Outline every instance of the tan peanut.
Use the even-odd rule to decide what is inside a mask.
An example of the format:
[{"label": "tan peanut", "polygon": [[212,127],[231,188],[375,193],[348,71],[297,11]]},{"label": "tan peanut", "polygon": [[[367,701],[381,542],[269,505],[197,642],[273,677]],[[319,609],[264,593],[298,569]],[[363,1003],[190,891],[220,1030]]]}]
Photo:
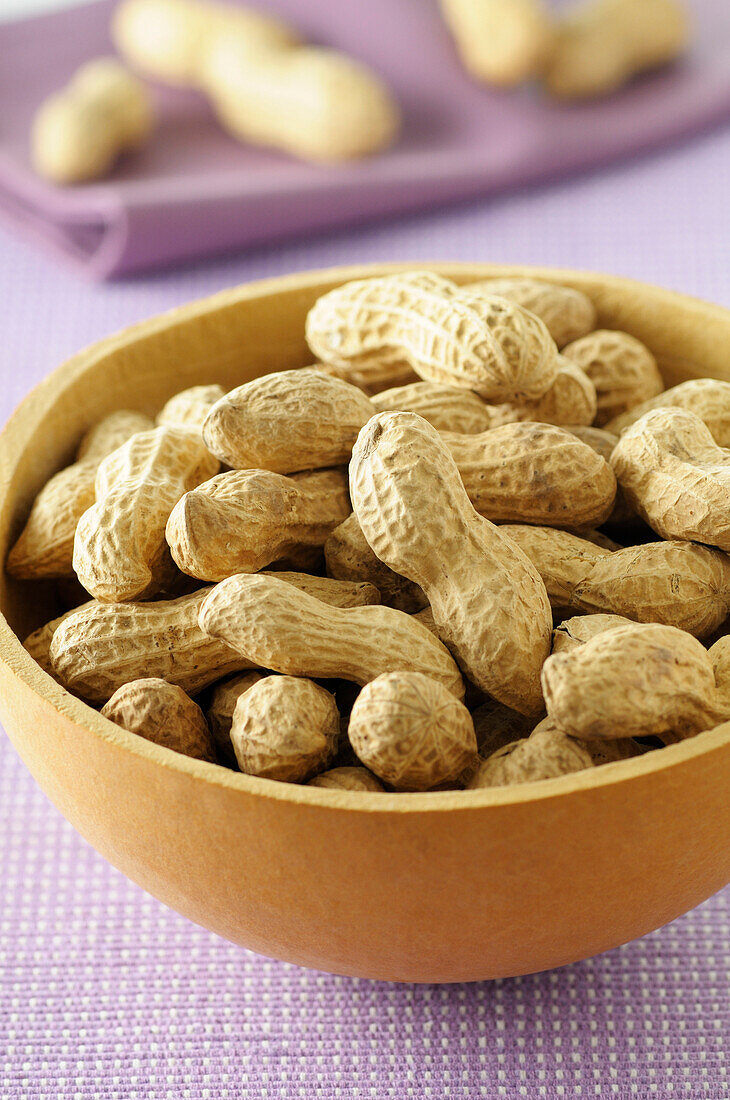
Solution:
[{"label": "tan peanut", "polygon": [[552,384],[543,396],[537,400],[491,406],[491,427],[522,421],[533,421],[559,425],[571,424],[591,425],[596,414],[597,400],[595,388],[591,380],[572,362],[560,355],[558,359],[558,372]]},{"label": "tan peanut", "polygon": [[464,687],[457,667],[446,648],[423,626],[404,614],[388,607],[373,606],[342,609],[333,607],[270,576],[241,574],[227,579],[213,589],[200,608],[199,623],[203,632],[246,655],[254,666],[268,668],[287,675],[317,678],[340,678],[364,685],[382,673],[393,671],[420,671],[437,679],[459,698],[463,697]]},{"label": "tan peanut", "polygon": [[307,781],[309,786],[332,789],[354,791],[381,792],[385,789],[374,775],[364,767],[352,766],[341,766],[324,772]]},{"label": "tan peanut", "polygon": [[526,714],[539,713],[543,706],[538,673],[549,651],[552,617],[545,587],[532,563],[501,530],[475,512],[463,486],[456,463],[436,430],[423,419],[412,413],[380,413],[362,431],[355,446],[350,467],[350,492],[360,527],[377,557],[392,569],[420,585],[430,603],[436,625],[471,681],[496,699]]},{"label": "tan peanut", "polygon": [[623,616],[604,613],[576,616],[565,620],[554,630],[553,637],[552,654],[568,652],[589,641],[595,636],[620,627],[633,625],[632,620]]},{"label": "tan peanut", "polygon": [[76,462],[55,474],[46,484],[35,499],[25,526],[7,559],[6,567],[11,576],[24,579],[74,577],[73,556],[74,538],[78,521],[95,500],[95,481],[100,462],[133,435],[153,426],[149,418],[135,412],[121,411],[107,417],[87,432],[80,443]]},{"label": "tan peanut", "polygon": [[[123,683],[146,676],[158,677],[179,685],[191,695],[230,673],[257,667],[256,663],[202,632],[198,624],[199,608],[213,589],[206,588],[175,599],[136,604],[125,603],[109,604],[93,603],[69,616],[55,631],[50,649],[53,673],[66,689],[93,703],[105,702]],[[274,575],[275,579],[311,594],[318,600],[348,607],[377,602],[377,592],[372,586],[332,580],[288,572]]]},{"label": "tan peanut", "polygon": [[102,715],[121,727],[146,739],[185,755],[216,763],[215,749],[204,715],[200,708],[181,688],[162,679],[147,677],[127,683],[118,689],[101,710]]},{"label": "tan peanut", "polygon": [[430,272],[411,272],[350,282],[320,297],[308,314],[305,331],[310,348],[321,360],[341,368],[360,368],[372,362],[408,363],[424,380],[472,389],[487,400],[503,402],[538,399],[551,386],[558,372],[557,348],[543,322],[517,305],[500,298],[474,294]]},{"label": "tan peanut", "polygon": [[565,99],[579,99],[604,95],[616,90],[638,73],[660,66],[675,59],[685,51],[690,36],[686,7],[678,0],[585,0],[558,23],[554,45],[545,76],[547,88],[555,96]]},{"label": "tan peanut", "polygon": [[95,601],[90,601],[86,603],[69,610],[39,627],[24,639],[23,645],[26,650],[45,672],[55,678],[53,667],[50,655],[50,649],[53,637],[59,625],[73,614],[95,605]]},{"label": "tan peanut", "polygon": [[532,730],[536,740],[550,734],[555,735],[559,738],[565,738],[575,746],[588,753],[594,766],[598,766],[619,761],[633,758],[651,750],[644,744],[630,738],[605,740],[590,740],[584,741],[572,738],[559,727],[553,718],[547,716]]},{"label": "tan peanut", "polygon": [[334,696],[310,680],[286,676],[266,676],[239,698],[234,711],[231,729],[231,741],[241,771],[250,775],[287,782],[304,782],[314,774],[326,768],[335,755],[340,732],[340,719]]},{"label": "tan peanut", "polygon": [[614,451],[611,461],[626,497],[642,518],[664,539],[689,539],[730,551],[730,512],[728,505],[730,490],[730,450],[718,447],[709,429],[695,414],[678,408],[659,408],[646,414],[624,433]]},{"label": "tan peanut", "polygon": [[712,661],[702,644],[685,632],[672,627],[653,624],[634,624],[598,634],[586,643],[570,651],[553,655],[544,664],[542,678],[548,714],[567,733],[581,739],[607,739],[649,736],[671,732],[687,738],[720,722]]},{"label": "tan peanut", "polygon": [[468,72],[477,79],[491,84],[510,86],[539,75],[545,63],[552,42],[552,26],[548,12],[542,0],[439,0],[442,13],[454,37],[463,63]]},{"label": "tan peanut", "polygon": [[113,602],[136,599],[159,591],[171,573],[169,552],[165,539],[165,525],[174,506],[183,494],[215,474],[219,465],[197,434],[184,429],[162,426],[135,436],[101,462],[96,477],[96,503],[83,514],[77,526],[74,545],[73,564],[81,583],[97,599]]},{"label": "tan peanut", "polygon": [[590,298],[583,292],[570,287],[527,277],[500,277],[469,284],[470,291],[506,298],[516,303],[542,319],[558,347],[561,348],[594,330],[597,318],[596,308]]},{"label": "tan peanut", "polygon": [[722,447],[730,447],[730,383],[712,378],[699,378],[684,382],[667,390],[655,397],[636,406],[629,411],[608,422],[605,429],[618,436],[648,412],[660,407],[682,408],[697,415],[707,426],[717,444]]},{"label": "tan peanut", "polygon": [[255,8],[193,0],[123,0],[116,6],[112,22],[112,33],[116,47],[130,65],[149,76],[166,83],[183,86],[197,85],[199,77],[200,58],[212,39],[222,33],[235,33],[248,41],[252,50],[283,48],[297,44],[298,38],[293,29],[280,20]]},{"label": "tan peanut", "polygon": [[362,689],[353,707],[348,728],[349,740],[357,756],[374,774],[397,790],[427,790],[456,779],[477,756],[477,745],[472,718],[464,705],[442,684],[422,674],[413,672],[394,672],[379,676]]},{"label": "tan peanut", "polygon": [[349,515],[351,510],[346,472],[339,470],[317,470],[288,477],[263,470],[250,469],[224,472],[185,494],[174,507],[167,522],[166,537],[174,560],[183,572],[207,581],[218,581],[240,572],[255,572],[273,562],[288,558],[304,548],[321,548],[330,533]]},{"label": "tan peanut", "polygon": [[197,386],[186,389],[172,396],[161,409],[156,419],[158,425],[170,425],[191,430],[201,431],[206,418],[212,407],[226,395],[221,385],[211,384]]},{"label": "tan peanut", "polygon": [[418,382],[413,384],[385,390],[373,397],[372,403],[376,411],[404,411],[416,413],[424,418],[438,430],[467,434],[476,434],[489,430],[493,425],[494,412],[476,393],[462,388],[430,382]]},{"label": "tan peanut", "polygon": [[113,58],[102,58],[83,65],[63,90],[47,99],[40,107],[33,121],[31,137],[31,159],[37,173],[58,184],[75,184],[101,177],[108,173],[121,153],[140,147],[146,142],[152,129],[153,117],[150,98],[142,83]]},{"label": "tan peanut", "polygon": [[420,587],[409,580],[396,574],[378,559],[370,547],[361,530],[356,517],[353,513],[329,534],[324,546],[328,574],[332,577],[352,581],[366,581],[378,588],[382,603],[408,613],[417,612],[427,605],[426,597]]},{"label": "tan peanut", "polygon": [[442,433],[442,439],[453,457],[471,503],[480,514],[495,522],[520,522],[568,527],[598,525],[607,519],[612,510],[616,491],[616,481],[610,466],[597,452],[570,433],[554,425],[527,422],[504,425],[477,436]]},{"label": "tan peanut", "polygon": [[230,735],[234,710],[239,698],[255,684],[264,678],[265,673],[254,671],[237,674],[216,684],[212,692],[205,713],[218,758],[221,763],[233,768],[238,767]]},{"label": "tan peanut", "polygon": [[554,608],[621,615],[639,622],[652,622],[675,627],[701,638],[713,633],[730,612],[730,559],[719,551],[681,541],[654,542],[611,552],[573,534],[550,528],[507,526],[503,530],[531,560],[542,577]]},{"label": "tan peanut", "polygon": [[211,408],[202,431],[209,450],[227,464],[236,469],[263,469],[282,474],[340,465],[348,461],[358,432],[375,411],[370,399],[352,384],[314,369],[307,368],[264,375],[231,391]]},{"label": "tan peanut", "polygon": [[392,145],[400,127],[400,111],[385,83],[364,65],[333,50],[308,45],[292,49],[252,50],[249,40],[238,33],[216,35],[201,58],[198,84],[208,97],[220,122],[238,139],[277,148],[314,162],[340,162],[366,156]]},{"label": "tan peanut", "polygon": [[597,402],[595,425],[599,427],[607,424],[623,413],[663,392],[664,384],[655,359],[647,347],[634,337],[622,331],[598,330],[571,343],[563,349],[562,355],[585,373],[595,387]]},{"label": "tan peanut", "polygon": [[480,764],[468,785],[469,789],[477,789],[489,787],[509,786],[555,778],[581,771],[594,766],[591,756],[585,747],[551,724],[541,723],[528,738],[516,741],[501,748]]}]

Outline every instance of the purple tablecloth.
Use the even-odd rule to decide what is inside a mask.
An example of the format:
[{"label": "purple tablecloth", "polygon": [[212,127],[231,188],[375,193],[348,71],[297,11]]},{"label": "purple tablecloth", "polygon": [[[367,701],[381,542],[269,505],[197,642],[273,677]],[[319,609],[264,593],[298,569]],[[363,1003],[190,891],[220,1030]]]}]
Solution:
[{"label": "purple tablecloth", "polygon": [[[726,1100],[730,1092],[730,889],[652,936],[598,958],[534,977],[465,986],[423,987],[335,978],[272,962],[225,943],[164,908],[112,869],[74,833],[36,787],[6,741],[1,741],[0,760],[0,1096],[5,1100],[230,1100],[241,1098],[475,1098],[704,1098]],[[376,260],[476,259],[570,265],[628,274],[730,304],[727,197],[730,192],[730,130],[649,159],[553,187],[360,231],[257,252],[178,273],[104,286],[86,286],[31,249],[0,233],[0,401],[2,418],[43,374],[84,344],[125,324],[239,281],[328,264]]]},{"label": "purple tablecloth", "polygon": [[385,76],[403,107],[403,133],[392,150],[360,162],[334,167],[308,165],[276,152],[237,144],[215,124],[204,101],[188,93],[158,89],[159,127],[146,149],[120,163],[109,179],[73,188],[57,188],[37,178],[27,165],[28,128],[39,101],[66,81],[80,62],[109,51],[108,24],[111,2],[107,1],[0,28],[0,210],[25,231],[96,278],[122,274],[300,233],[311,227],[329,227],[562,176],[682,137],[730,116],[730,7],[726,0],[692,0],[696,31],[690,55],[679,64],[638,81],[615,96],[584,104],[556,104],[529,87],[506,94],[480,85],[466,76],[436,8],[436,0],[368,0],[360,5],[334,0],[268,0],[267,6],[291,20],[311,40],[335,45],[368,62]]}]

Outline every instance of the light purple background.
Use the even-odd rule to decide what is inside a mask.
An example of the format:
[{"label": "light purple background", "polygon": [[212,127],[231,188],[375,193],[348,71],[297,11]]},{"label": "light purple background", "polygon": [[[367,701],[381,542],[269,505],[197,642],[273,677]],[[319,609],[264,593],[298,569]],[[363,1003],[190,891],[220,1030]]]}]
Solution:
[{"label": "light purple background", "polygon": [[[448,987],[397,986],[330,977],[261,959],[196,928],[131,885],[78,837],[40,793],[5,740],[0,743],[0,1098],[47,1100],[228,1100],[234,1098],[439,1097],[572,1097],[699,1097],[726,1100],[730,1040],[730,889],[653,936],[590,961],[544,975],[500,982]],[[728,198],[730,194],[730,129],[663,154],[547,188],[282,247],[111,286],[89,286],[0,230],[0,412],[2,419],[44,374],[83,345],[123,325],[240,281],[324,265],[363,261],[453,259],[555,264],[615,272],[652,281],[730,305]]]}]

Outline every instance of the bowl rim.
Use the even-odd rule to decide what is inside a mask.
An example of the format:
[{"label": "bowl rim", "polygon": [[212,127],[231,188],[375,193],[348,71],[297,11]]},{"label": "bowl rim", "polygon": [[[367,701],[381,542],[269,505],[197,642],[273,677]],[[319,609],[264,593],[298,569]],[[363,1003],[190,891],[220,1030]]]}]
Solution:
[{"label": "bowl rim", "polygon": [[[658,751],[555,778],[506,787],[495,787],[467,790],[390,793],[350,791],[282,782],[248,775],[175,752],[121,728],[63,688],[35,662],[0,611],[0,663],[58,713],[112,746],[203,783],[258,798],[353,812],[413,814],[475,811],[544,801],[637,780],[678,767],[698,757],[730,746],[730,721]],[[189,320],[221,306],[278,293],[407,270],[432,270],[466,280],[513,275],[588,286],[597,283],[609,288],[648,291],[665,302],[693,306],[730,324],[730,310],[698,299],[633,279],[587,271],[526,265],[421,261],[417,262],[375,263],[318,269],[253,281],[222,291],[132,325],[85,348],[61,364],[36,385],[16,408],[0,432],[0,471],[12,468],[17,441],[28,440],[28,430],[39,413],[46,411],[70,382],[121,343],[129,343],[176,324],[176,320]],[[0,494],[5,493],[10,476],[2,474]]]}]

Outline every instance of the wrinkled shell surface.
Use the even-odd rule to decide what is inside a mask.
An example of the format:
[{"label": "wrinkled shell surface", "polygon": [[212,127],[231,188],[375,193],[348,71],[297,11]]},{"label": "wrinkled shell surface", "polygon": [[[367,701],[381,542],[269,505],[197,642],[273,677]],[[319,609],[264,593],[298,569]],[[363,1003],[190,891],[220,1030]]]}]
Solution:
[{"label": "wrinkled shell surface", "polygon": [[559,349],[594,330],[596,323],[596,309],[589,297],[579,290],[526,277],[506,277],[485,280],[468,285],[471,291],[495,295],[511,300],[537,316],[544,322]]},{"label": "wrinkled shell surface", "polygon": [[239,698],[255,684],[264,678],[264,673],[253,671],[236,675],[217,684],[212,692],[206,712],[206,717],[219,761],[230,767],[236,767],[237,763],[230,735],[234,710]]},{"label": "wrinkled shell surface", "polygon": [[370,396],[375,396],[386,390],[408,386],[420,382],[419,377],[407,363],[379,362],[375,361],[359,367],[339,367],[325,363],[316,363],[313,368],[334,377],[340,378],[357,387]]},{"label": "wrinkled shell surface", "polygon": [[12,576],[24,579],[57,578],[74,576],[73,557],[74,540],[77,524],[84,512],[94,504],[96,475],[100,462],[133,435],[152,426],[152,420],[140,414],[123,410],[105,418],[87,432],[80,443],[77,461],[52,477],[36,497],[24,529],[8,556],[7,569]]},{"label": "wrinkled shell surface", "polygon": [[498,700],[524,713],[539,713],[543,705],[538,673],[549,651],[552,616],[544,584],[532,563],[502,531],[476,513],[468,498],[455,461],[436,430],[423,419],[411,413],[381,413],[368,423],[357,440],[350,466],[350,487],[355,513],[365,536],[378,558],[400,574],[419,584],[428,598],[438,629],[471,681]]},{"label": "wrinkled shell surface", "polygon": [[551,24],[541,0],[439,0],[442,13],[454,37],[465,68],[477,79],[499,85],[510,86],[539,75],[548,54],[552,38]]},{"label": "wrinkled shell surface", "polygon": [[367,396],[350,383],[317,370],[308,368],[264,375],[233,390],[213,406],[205,422],[203,432],[207,446],[226,464],[237,469],[257,468],[283,474],[318,468],[337,466],[348,461],[359,430],[374,413],[374,407]]},{"label": "wrinkled shell surface", "polygon": [[216,384],[191,387],[180,392],[169,399],[158,414],[157,419],[157,425],[169,425],[201,431],[206,418],[212,407],[225,396],[225,392],[221,386]]},{"label": "wrinkled shell surface", "polygon": [[648,736],[671,731],[686,737],[716,725],[715,680],[712,663],[704,647],[687,633],[672,627],[649,624],[635,624],[602,633],[571,651],[551,656],[544,664],[542,678],[548,714],[567,733],[582,739],[606,739]]},{"label": "wrinkled shell surface", "polygon": [[597,400],[595,388],[591,380],[575,365],[561,355],[558,359],[559,369],[555,379],[544,395],[535,401],[493,406],[491,427],[522,421],[532,421],[559,425],[576,424],[589,426],[596,416]]},{"label": "wrinkled shell surface", "polygon": [[612,511],[616,488],[616,480],[610,465],[591,448],[566,431],[556,426],[529,422],[504,425],[477,436],[460,436],[444,432],[442,437],[455,461],[470,501],[479,513],[494,522],[516,522],[562,526],[588,526],[601,524]]},{"label": "wrinkled shell surface", "polygon": [[[604,429],[591,426],[570,424],[565,426],[565,430],[569,431],[582,441],[592,448],[608,462],[618,441],[618,436]],[[618,484],[613,510],[605,523],[612,524],[622,524],[636,518],[634,511],[626,499],[622,488]]]},{"label": "wrinkled shell surface", "polygon": [[382,784],[367,768],[354,766],[345,766],[332,769],[321,774],[308,781],[308,785],[321,788],[356,791],[381,792],[385,789]]},{"label": "wrinkled shell surface", "polygon": [[550,528],[508,526],[503,529],[529,557],[542,576],[554,607],[622,615],[635,621],[652,622],[679,628],[699,637],[712,633],[727,616],[730,609],[730,560],[719,551],[684,541],[654,542],[611,552],[584,538]]},{"label": "wrinkled shell surface", "polygon": [[351,282],[321,297],[308,314],[306,332],[310,349],[324,361],[339,366],[359,367],[373,361],[407,362],[424,380],[469,388],[490,401],[536,400],[550,387],[558,371],[557,348],[542,321],[508,300],[474,295],[445,279],[424,271]]},{"label": "wrinkled shell surface", "polygon": [[467,434],[476,434],[489,430],[493,425],[493,410],[477,394],[465,389],[431,382],[418,382],[413,384],[386,390],[373,397],[373,405],[376,411],[408,411],[420,415],[438,430]]},{"label": "wrinkled shell surface", "polygon": [[95,605],[95,601],[91,601],[72,609],[46,623],[27,636],[23,642],[23,646],[30,655],[40,666],[46,672],[55,678],[50,652],[51,645],[55,632],[60,624],[77,612]]},{"label": "wrinkled shell surface", "polygon": [[677,408],[663,408],[647,413],[624,433],[612,456],[612,464],[626,496],[634,508],[656,532],[665,539],[689,539],[730,551],[730,450],[721,448],[715,442],[707,426],[693,413]]},{"label": "wrinkled shell surface", "polygon": [[324,548],[328,574],[333,577],[353,581],[367,581],[376,587],[380,593],[382,603],[408,613],[415,613],[427,606],[427,599],[419,586],[395,573],[379,560],[370,547],[361,530],[356,517],[353,513],[328,536]]},{"label": "wrinkled shell surface", "polygon": [[315,773],[325,768],[335,755],[340,731],[339,713],[333,695],[309,680],[285,676],[266,676],[239,698],[234,711],[231,730],[231,739],[239,767],[246,774],[287,782],[303,782]]},{"label": "wrinkled shell surface", "polygon": [[112,722],[155,743],[194,758],[215,762],[215,752],[211,736],[203,713],[194,701],[179,687],[157,678],[142,678],[121,686],[103,707],[101,713]]},{"label": "wrinkled shell surface", "polygon": [[620,331],[598,330],[570,344],[563,349],[563,356],[580,368],[594,385],[597,397],[596,427],[604,425],[625,412],[661,393],[665,387],[654,356],[646,346],[629,334]]},{"label": "wrinkled shell surface", "polygon": [[185,494],[171,512],[166,527],[166,537],[173,559],[183,572],[207,581],[219,581],[238,572],[255,572],[271,563],[295,555],[305,547],[323,547],[327,537],[351,512],[347,473],[341,470],[317,470],[288,477],[263,470],[251,469],[224,472]]},{"label": "wrinkled shell surface", "polygon": [[216,474],[218,464],[198,436],[187,430],[164,426],[134,436],[101,463],[96,477],[96,503],[84,513],[78,523],[74,545],[73,564],[81,583],[97,599],[113,602],[132,600],[158,591],[170,574],[169,555],[165,541],[165,525],[174,506],[184,493]]},{"label": "wrinkled shell surface", "polygon": [[373,606],[342,609],[333,607],[270,576],[236,575],[216,586],[202,605],[199,617],[200,627],[205,633],[248,656],[254,666],[268,668],[288,675],[318,678],[340,678],[364,685],[385,672],[405,670],[423,672],[441,682],[458,698],[463,698],[464,688],[458,668],[446,648],[426,628],[408,616],[389,607]]},{"label": "wrinkled shell surface", "polygon": [[476,756],[477,745],[472,718],[464,705],[441,684],[420,673],[397,672],[380,676],[364,687],[354,704],[348,728],[349,740],[357,756],[374,774],[398,790],[428,790],[442,783],[456,779]]},{"label": "wrinkled shell surface", "polygon": [[684,382],[665,391],[652,399],[636,406],[630,411],[615,418],[606,425],[606,429],[618,436],[647,412],[657,408],[681,408],[693,413],[701,419],[709,429],[716,443],[722,447],[730,447],[730,383],[713,378],[699,378]]},{"label": "wrinkled shell surface", "polygon": [[515,742],[500,749],[480,765],[469,784],[469,789],[502,786],[510,786],[552,778],[574,773],[593,766],[593,761],[587,749],[551,724],[541,723],[529,737]]}]

